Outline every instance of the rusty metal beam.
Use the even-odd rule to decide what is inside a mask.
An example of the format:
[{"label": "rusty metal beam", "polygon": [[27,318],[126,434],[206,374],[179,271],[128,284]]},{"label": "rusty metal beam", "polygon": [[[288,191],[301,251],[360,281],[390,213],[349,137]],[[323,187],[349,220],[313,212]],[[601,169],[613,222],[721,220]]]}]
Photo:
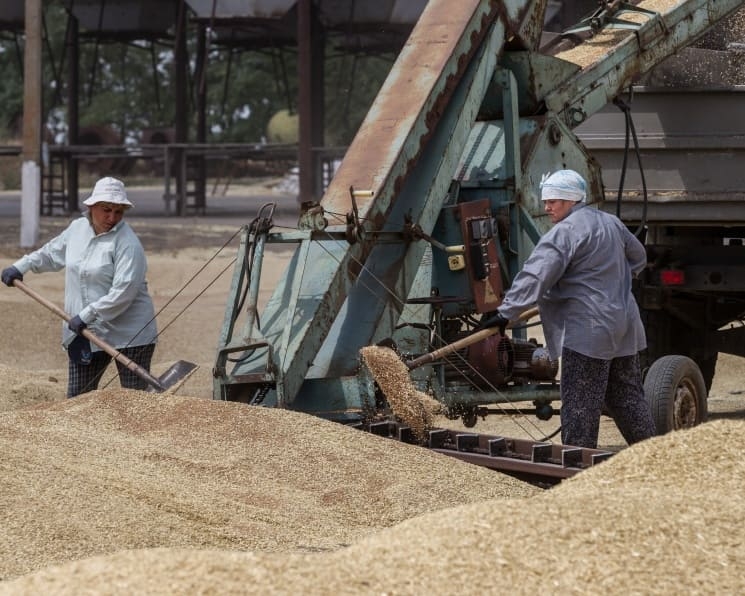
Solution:
[{"label": "rusty metal beam", "polygon": [[[385,213],[395,205],[407,177],[417,165],[417,160],[440,123],[444,112],[454,109],[449,103],[469,67],[471,58],[481,47],[489,32],[494,30],[498,4],[474,0],[462,1],[454,4],[445,0],[432,0],[427,6],[344,159],[321,203],[325,210],[334,213],[351,212],[350,187],[374,191],[360,199],[359,215],[369,232],[385,224]],[[281,347],[282,359],[278,390],[283,405],[291,404],[297,394],[313,361],[343,305],[360,264],[365,262],[373,247],[368,243],[352,245],[324,270],[317,261],[312,264],[315,278],[313,293],[321,298],[304,307],[302,328],[293,329],[292,343]],[[457,135],[450,138],[445,154],[460,153],[465,142],[460,133],[470,128],[492,72],[475,74],[462,101],[477,105],[458,114]],[[483,69],[496,60],[503,36],[499,31],[500,42],[490,38],[490,60],[485,62]],[[421,203],[419,209],[426,211],[426,217],[439,211],[439,206]],[[439,187],[433,192],[440,201],[444,194]],[[437,156],[431,155],[427,163],[437,164]],[[399,260],[391,266],[403,267],[403,261]],[[281,319],[268,315],[264,321]],[[430,232],[433,220],[426,223]],[[291,310],[289,325],[294,316]]]},{"label": "rusty metal beam", "polygon": [[375,190],[374,196],[359,199],[358,206],[360,218],[370,217],[372,211],[386,213],[410,166],[422,149],[430,132],[464,70],[469,56],[473,53],[475,40],[481,39],[495,18],[497,7],[479,0],[464,0],[457,3],[433,0],[426,7],[347,152],[323,199],[324,208],[329,212],[346,213],[351,209],[349,187]]},{"label": "rusty metal beam", "polygon": [[618,30],[616,44],[608,42],[605,52],[573,76],[551,90],[545,97],[546,108],[558,115],[569,127],[576,127],[631,85],[636,78],[677,51],[689,45],[712,26],[745,4],[744,0],[692,0],[687,2],[675,3],[671,9],[647,20],[636,31]]},{"label": "rusty metal beam", "polygon": [[615,452],[603,449],[594,449],[493,435],[458,431],[450,429],[439,428],[428,431],[423,444],[417,438],[410,427],[393,419],[376,422],[352,425],[357,428],[380,436],[414,444],[419,444],[435,452],[470,463],[526,479],[551,484],[569,478],[580,472],[609,459]]}]

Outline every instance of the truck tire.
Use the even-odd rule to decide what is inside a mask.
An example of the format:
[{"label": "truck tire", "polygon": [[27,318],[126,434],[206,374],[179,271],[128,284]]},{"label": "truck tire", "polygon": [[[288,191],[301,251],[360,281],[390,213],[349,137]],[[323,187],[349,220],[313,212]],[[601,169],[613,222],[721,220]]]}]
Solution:
[{"label": "truck tire", "polygon": [[647,371],[644,381],[644,390],[646,398],[651,407],[658,434],[664,434],[670,431],[693,427],[707,419],[707,395],[706,386],[700,370],[696,363],[686,356],[674,355],[667,355],[656,360]]},{"label": "truck tire", "polygon": [[699,338],[699,333],[675,320],[668,313],[653,311],[641,311],[648,347],[640,354],[642,369],[647,369],[659,358],[666,355],[673,354],[687,355],[697,363],[704,380],[707,394],[711,387],[715,373],[718,355],[716,351],[703,352],[694,347],[691,338]]}]

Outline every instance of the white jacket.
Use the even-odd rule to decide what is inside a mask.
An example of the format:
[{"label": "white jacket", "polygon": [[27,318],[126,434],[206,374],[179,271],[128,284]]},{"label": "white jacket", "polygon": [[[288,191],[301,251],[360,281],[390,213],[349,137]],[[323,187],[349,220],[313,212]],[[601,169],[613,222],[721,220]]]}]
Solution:
[{"label": "white jacket", "polygon": [[[71,316],[78,315],[94,334],[118,349],[155,343],[157,335],[153,303],[148,291],[146,279],[147,266],[144,250],[137,236],[126,222],[121,221],[108,232],[96,235],[88,217],[84,216],[75,220],[59,235],[37,250],[19,259],[14,265],[23,275],[29,271],[36,273],[55,271],[65,268],[65,311]],[[76,335],[63,323],[63,345],[67,347]]]}]

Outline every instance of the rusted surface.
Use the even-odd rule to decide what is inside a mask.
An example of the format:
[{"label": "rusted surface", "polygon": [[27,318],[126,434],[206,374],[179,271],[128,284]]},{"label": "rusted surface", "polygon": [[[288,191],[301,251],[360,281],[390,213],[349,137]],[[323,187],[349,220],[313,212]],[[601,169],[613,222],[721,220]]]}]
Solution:
[{"label": "rusted surface", "polygon": [[409,165],[419,155],[423,143],[447,105],[450,95],[460,79],[475,48],[473,44],[482,40],[493,16],[483,18],[485,14],[496,15],[495,8],[478,0],[462,0],[456,3],[446,0],[432,0],[428,4],[358,132],[322,201],[325,209],[332,212],[345,213],[350,210],[349,187],[375,190],[375,197],[361,199],[358,203],[360,217],[366,217],[374,204],[377,212],[385,212],[401,186]]},{"label": "rusted surface", "polygon": [[429,448],[444,454],[492,469],[514,473],[521,473],[544,477],[548,479],[565,479],[610,457],[612,452],[596,449],[591,449],[489,435],[466,433],[444,429],[430,432]]},{"label": "rusted surface", "polygon": [[[600,449],[592,449],[490,435],[464,432],[438,428],[430,431],[428,444],[423,446],[436,452],[474,464],[534,481],[552,484],[573,476],[578,473],[611,457],[613,452]],[[411,443],[416,442],[410,428],[391,420],[357,425],[357,427],[381,436]]]},{"label": "rusted surface", "polygon": [[507,38],[510,49],[520,49],[537,50],[541,39],[545,15],[547,0],[524,0],[519,2],[502,3],[504,17],[508,32]]},{"label": "rusted surface", "polygon": [[[557,113],[568,126],[574,128],[604,106],[635,79],[680,49],[688,45],[721,19],[725,18],[742,5],[742,0],[728,0],[693,2],[679,2],[675,0],[647,0],[638,5],[660,13],[659,18],[638,17],[641,27],[633,32],[618,29],[604,30],[597,35],[574,48],[556,55],[561,58],[579,65],[583,68],[577,73],[552,89],[545,98],[546,108]],[[625,20],[633,20],[632,16],[625,15]]]},{"label": "rusted surface", "polygon": [[[484,199],[461,203],[456,207],[459,214],[456,218],[460,220],[462,237],[466,246],[465,256],[469,282],[477,313],[483,313],[495,310],[501,303],[503,294],[502,279],[496,242],[496,235],[482,238],[477,238],[474,232],[474,227],[479,227],[478,224],[487,225],[492,219],[489,201]],[[482,275],[476,274],[483,269]]]},{"label": "rusted surface", "polygon": [[499,334],[495,334],[469,347],[464,357],[468,365],[468,369],[462,372],[478,384],[485,383],[494,387],[501,387],[511,379],[515,361],[515,351],[510,339]]}]

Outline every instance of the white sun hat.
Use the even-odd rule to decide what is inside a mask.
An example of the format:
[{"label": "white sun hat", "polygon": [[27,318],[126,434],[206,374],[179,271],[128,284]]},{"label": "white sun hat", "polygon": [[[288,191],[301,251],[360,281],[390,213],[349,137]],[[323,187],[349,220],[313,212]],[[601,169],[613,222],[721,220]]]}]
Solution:
[{"label": "white sun hat", "polygon": [[111,203],[117,205],[123,205],[129,208],[135,206],[128,200],[123,181],[111,177],[104,177],[97,181],[91,194],[83,203],[88,206],[101,202]]}]

